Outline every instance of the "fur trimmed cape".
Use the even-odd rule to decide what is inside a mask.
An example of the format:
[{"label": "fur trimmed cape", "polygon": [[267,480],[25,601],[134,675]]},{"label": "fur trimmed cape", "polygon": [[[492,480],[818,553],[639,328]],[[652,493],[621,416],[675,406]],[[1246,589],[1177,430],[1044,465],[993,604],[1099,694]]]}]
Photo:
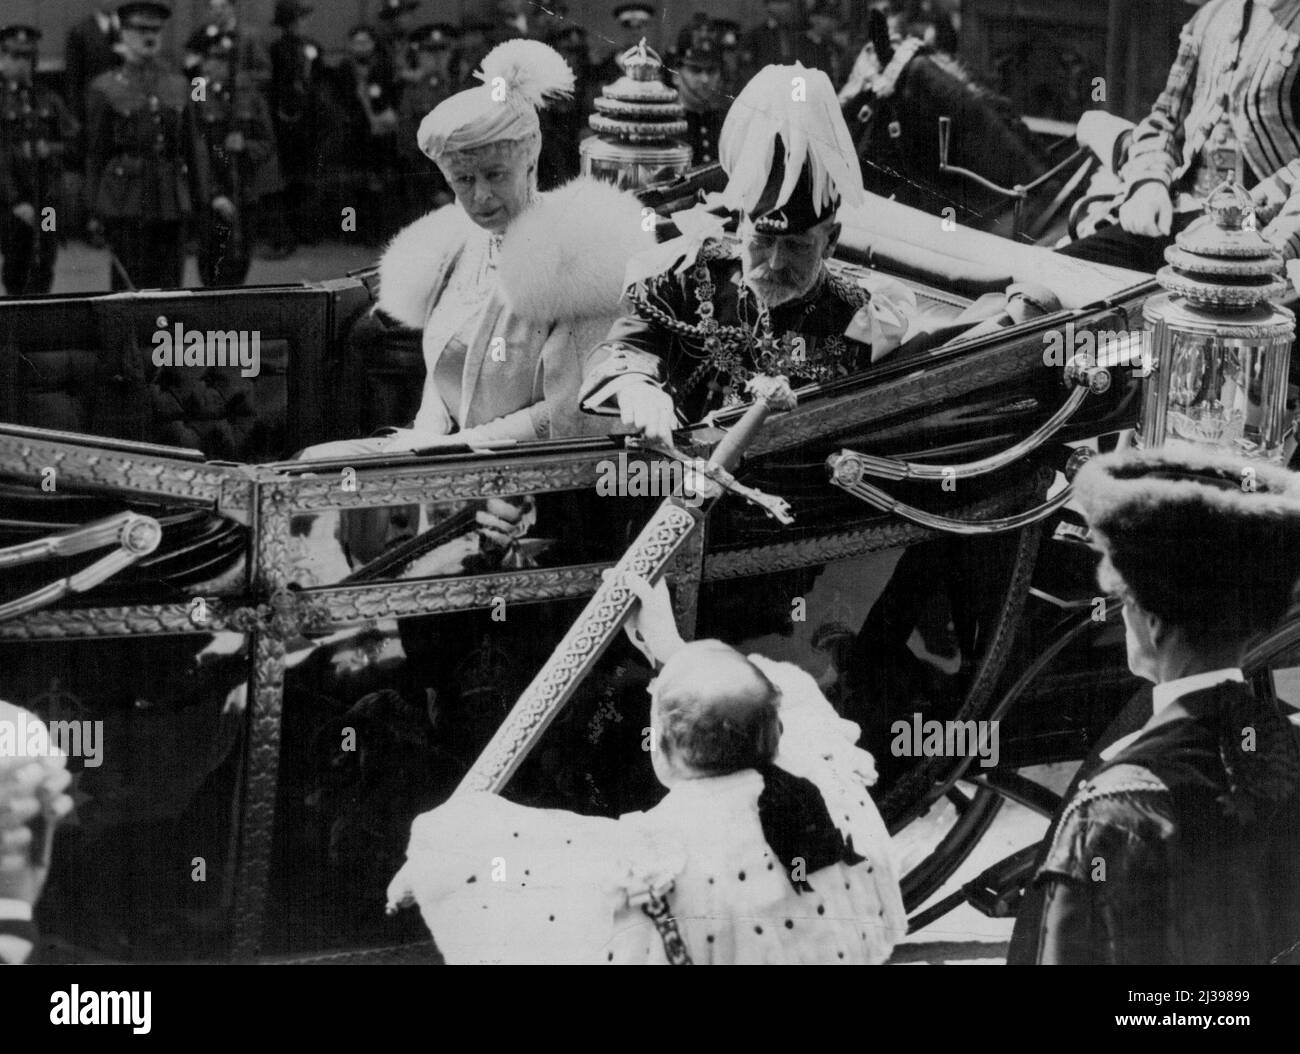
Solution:
[{"label": "fur trimmed cape", "polygon": [[[617,314],[622,293],[622,279],[629,257],[655,244],[653,230],[642,229],[643,208],[634,194],[582,176],[553,191],[540,194],[536,203],[513,221],[502,242],[498,271],[506,304],[518,314],[536,321],[562,321]],[[460,206],[454,203],[427,214],[397,234],[380,259],[378,308],[406,326],[421,328],[427,319],[434,300],[474,224]]]},{"label": "fur trimmed cape", "polygon": [[397,439],[418,449],[423,435],[458,432],[468,441],[560,437],[607,431],[611,422],[580,413],[578,394],[587,353],[607,336],[620,312],[623,276],[630,257],[654,243],[654,233],[643,226],[643,207],[634,195],[587,177],[543,195],[508,227],[499,251],[491,303],[476,332],[468,340],[459,405],[449,407],[433,380],[446,338],[429,319],[472,235],[481,233],[459,205],[446,206],[416,221],[398,234],[380,260],[377,308],[404,325],[425,330],[426,382],[416,426]]}]

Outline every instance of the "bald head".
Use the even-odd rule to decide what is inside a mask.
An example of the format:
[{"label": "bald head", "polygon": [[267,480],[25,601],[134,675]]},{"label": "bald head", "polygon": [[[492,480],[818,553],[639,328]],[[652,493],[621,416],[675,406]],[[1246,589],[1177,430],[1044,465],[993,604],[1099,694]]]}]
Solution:
[{"label": "bald head", "polygon": [[736,650],[714,639],[687,643],[669,659],[655,684],[654,719],[660,749],[672,760],[702,774],[721,775],[769,761],[775,756],[780,734],[777,689],[759,669]]}]

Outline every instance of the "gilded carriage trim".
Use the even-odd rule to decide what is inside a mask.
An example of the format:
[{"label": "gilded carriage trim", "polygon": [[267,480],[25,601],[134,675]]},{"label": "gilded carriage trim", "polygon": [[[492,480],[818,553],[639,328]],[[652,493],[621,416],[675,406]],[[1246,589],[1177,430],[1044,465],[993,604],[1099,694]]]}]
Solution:
[{"label": "gilded carriage trim", "polygon": [[900,547],[934,536],[935,532],[892,519],[848,531],[755,548],[746,548],[710,554],[704,559],[703,582],[711,582],[798,569],[832,561]]},{"label": "gilded carriage trim", "polygon": [[141,635],[171,635],[225,631],[243,631],[256,622],[256,608],[227,606],[219,600],[205,598],[205,620],[196,619],[193,602],[67,609],[46,609],[0,623],[0,642],[126,637]]},{"label": "gilded carriage trim", "polygon": [[593,563],[552,569],[532,570],[486,575],[436,578],[352,587],[327,587],[306,591],[301,595],[310,597],[311,605],[303,620],[302,631],[316,633],[378,620],[437,613],[490,608],[498,597],[509,603],[524,603],[592,595],[600,585],[602,571],[613,564]]},{"label": "gilded carriage trim", "polygon": [[261,947],[271,858],[279,758],[285,663],[285,640],[276,633],[257,633],[253,639],[253,675],[250,690],[249,745],[245,763],[244,804],[240,829],[233,911],[233,957],[243,959],[255,958]]},{"label": "gilded carriage trim", "polygon": [[[592,601],[565,635],[538,676],[534,678],[460,784],[456,793],[471,791],[500,792],[525,755],[549,725],[584,674],[596,662],[616,627],[623,621],[635,598],[620,575],[616,573],[603,581]],[[675,558],[685,541],[703,519],[703,513],[682,507],[669,499],[659,509],[615,568],[652,579]]]},{"label": "gilded carriage trim", "polygon": [[360,465],[355,471],[355,489],[350,478],[345,490],[341,468],[326,476],[277,477],[277,486],[295,512],[325,511],[329,509],[422,503],[594,488],[599,476],[598,462],[610,456],[610,450],[590,451],[550,455],[543,463],[533,459],[495,459],[482,467],[414,465],[409,468],[384,468],[371,475]]},{"label": "gilded carriage trim", "polygon": [[248,524],[256,469],[150,457],[107,449],[0,434],[0,461],[7,474],[42,484],[49,469],[55,469],[57,486],[104,488],[135,495],[155,497],[211,508],[242,524]]}]

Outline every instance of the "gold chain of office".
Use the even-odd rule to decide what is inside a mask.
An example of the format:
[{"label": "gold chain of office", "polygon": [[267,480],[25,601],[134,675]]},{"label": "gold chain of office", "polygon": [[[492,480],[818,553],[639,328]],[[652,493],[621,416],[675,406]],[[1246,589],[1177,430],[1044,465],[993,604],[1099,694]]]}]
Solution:
[{"label": "gold chain of office", "polygon": [[[774,334],[769,309],[759,306],[756,328],[723,324],[716,319],[713,299],[717,291],[707,262],[725,256],[726,250],[716,245],[706,245],[692,271],[698,322],[692,323],[677,318],[650,301],[650,292],[671,279],[671,274],[658,275],[630,295],[638,315],[699,346],[705,359],[681,387],[690,389],[711,369],[733,377],[747,379],[756,372],[784,374],[819,381],[841,376],[848,370],[844,358],[846,346],[843,337],[822,337],[814,354],[809,356],[805,339],[796,333]],[[858,309],[867,303],[870,295],[855,284],[827,270],[822,281],[838,297]],[[815,301],[805,308],[804,319],[817,307]]]}]

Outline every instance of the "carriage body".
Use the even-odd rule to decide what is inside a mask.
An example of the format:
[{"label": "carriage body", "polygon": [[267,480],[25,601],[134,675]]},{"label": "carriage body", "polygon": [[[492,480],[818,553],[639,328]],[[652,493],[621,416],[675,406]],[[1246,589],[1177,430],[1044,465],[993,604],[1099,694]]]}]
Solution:
[{"label": "carriage body", "polygon": [[[158,521],[162,543],[94,584],[95,549],[4,567],[2,604],[33,597],[50,582],[76,576],[78,591],[14,607],[0,623],[0,695],[54,720],[100,723],[101,764],[77,761],[81,819],[61,833],[41,923],[66,959],[424,958],[433,954],[416,918],[383,919],[382,896],[412,817],[441,799],[661,497],[592,497],[611,461],[646,457],[614,437],[520,444],[509,449],[356,459],[347,464],[284,461],[296,449],[401,419],[401,400],[419,390],[419,339],[395,333],[376,346],[359,326],[373,300],[370,275],[314,285],[21,300],[0,304],[6,402],[0,415],[0,549],[32,543],[128,512]],[[670,575],[681,620],[701,633],[801,641],[845,673],[856,647],[872,651],[835,700],[868,731],[930,690],[936,716],[986,716],[1033,652],[1014,645],[1047,521],[984,537],[977,525],[1044,507],[1072,445],[1133,425],[1140,379],[1125,363],[1110,369],[1111,384],[1061,415],[1070,393],[1052,347],[1066,329],[1079,347],[1092,335],[1130,331],[1154,285],[1133,274],[1096,272],[1094,285],[1060,279],[1065,309],[1042,319],[883,361],[863,374],[802,393],[798,409],[772,419],[752,448],[739,478],[790,499],[797,522],[786,528],[728,496],[676,553]],[[487,496],[535,495],[550,548],[529,564],[440,577],[404,569],[305,582],[294,574],[304,519],[343,510],[446,509]],[[598,812],[645,806],[646,780],[635,775],[645,683],[613,648],[584,695],[545,740],[512,790],[522,799]],[[850,217],[837,268],[888,272],[911,285],[923,306],[954,316],[980,294],[1052,269],[1048,255],[978,234],[944,232],[935,218],[881,202],[870,216]],[[958,659],[939,681],[860,675],[905,659],[897,629],[837,636],[829,624],[791,626],[791,598],[809,600],[849,568],[872,594],[834,600],[863,625],[941,565]],[[930,480],[881,484],[906,507],[943,518],[938,523],[871,506],[830,483],[826,459],[844,448],[905,462],[962,465],[993,458],[998,467],[948,485]],[[161,321],[190,329],[259,334],[261,371],[158,367],[152,358]],[[881,806],[896,829],[941,795],[955,759],[926,759],[891,770]],[[1083,752],[1048,720],[1035,725],[1018,760]],[[721,432],[704,427],[691,435],[704,453]]]}]

